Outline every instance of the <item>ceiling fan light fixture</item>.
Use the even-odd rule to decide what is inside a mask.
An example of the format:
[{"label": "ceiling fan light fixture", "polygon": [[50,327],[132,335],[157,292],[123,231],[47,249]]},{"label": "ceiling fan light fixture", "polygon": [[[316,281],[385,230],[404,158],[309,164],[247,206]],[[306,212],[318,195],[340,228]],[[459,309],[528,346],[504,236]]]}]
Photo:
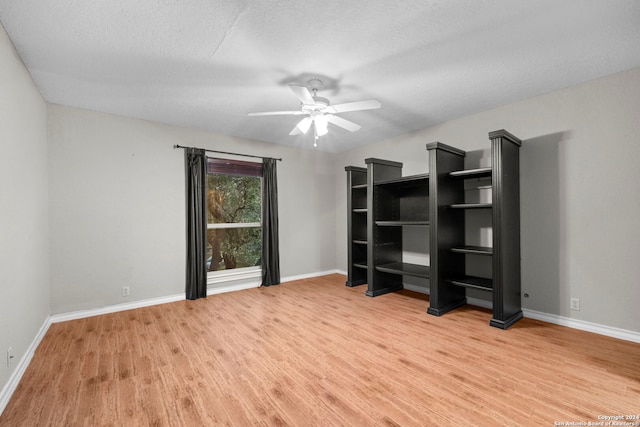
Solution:
[{"label": "ceiling fan light fixture", "polygon": [[289,135],[294,136],[307,133],[313,124],[314,142],[314,146],[316,146],[318,137],[328,134],[328,124],[329,122],[336,126],[344,129],[350,132],[354,132],[362,128],[361,126],[355,123],[338,116],[339,113],[364,110],[376,109],[381,107],[380,101],[376,99],[371,99],[337,104],[331,105],[328,99],[317,96],[317,92],[322,86],[322,81],[319,79],[312,79],[307,82],[308,86],[300,84],[289,84],[289,87],[296,96],[300,102],[300,110],[284,111],[273,111],[248,113],[249,116],[297,115],[307,115],[292,130]]},{"label": "ceiling fan light fixture", "polygon": [[323,115],[318,115],[313,118],[315,124],[317,135],[320,136],[326,135],[328,132],[328,122],[327,118]]}]

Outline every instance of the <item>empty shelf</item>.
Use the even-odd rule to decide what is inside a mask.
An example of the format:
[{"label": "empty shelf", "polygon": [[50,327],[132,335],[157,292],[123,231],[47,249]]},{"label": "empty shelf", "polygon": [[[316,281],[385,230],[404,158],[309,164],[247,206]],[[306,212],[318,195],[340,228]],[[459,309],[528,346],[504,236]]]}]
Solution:
[{"label": "empty shelf", "polygon": [[352,212],[357,213],[366,213],[367,211],[367,209],[365,208],[357,208],[352,210],[354,211]]},{"label": "empty shelf", "polygon": [[402,275],[408,275],[417,277],[428,278],[430,277],[430,267],[421,265],[405,263],[390,263],[376,266],[376,270],[384,272]]},{"label": "empty shelf", "polygon": [[365,189],[367,188],[367,184],[360,184],[358,185],[354,185],[353,184],[352,189]]},{"label": "empty shelf", "polygon": [[493,204],[489,203],[467,203],[465,204],[456,204],[450,205],[450,208],[455,209],[474,209],[491,208]]},{"label": "empty shelf", "polygon": [[396,220],[392,221],[375,221],[376,226],[426,226],[430,225],[428,220],[417,221]]},{"label": "empty shelf", "polygon": [[452,177],[458,177],[467,179],[468,178],[475,178],[490,177],[492,174],[492,169],[490,166],[485,168],[481,168],[465,170],[455,171],[448,173]]},{"label": "empty shelf", "polygon": [[428,186],[429,174],[421,174],[419,175],[415,175],[397,178],[383,180],[375,182],[374,185],[379,186],[392,186],[400,188],[407,187],[423,186]]},{"label": "empty shelf", "polygon": [[359,268],[366,269],[368,268],[366,262],[367,261],[362,261],[364,262],[355,262],[354,261],[353,266]]},{"label": "empty shelf", "polygon": [[478,277],[470,276],[464,276],[462,277],[448,280],[446,281],[450,283],[457,286],[472,288],[488,291],[493,291],[493,283],[491,279],[482,278]]},{"label": "empty shelf", "polygon": [[368,244],[367,240],[362,240],[354,239],[353,242],[355,244],[367,245]]},{"label": "empty shelf", "polygon": [[470,254],[487,255],[493,255],[492,247],[474,246],[461,246],[459,247],[455,247],[451,248],[452,253],[453,252]]}]

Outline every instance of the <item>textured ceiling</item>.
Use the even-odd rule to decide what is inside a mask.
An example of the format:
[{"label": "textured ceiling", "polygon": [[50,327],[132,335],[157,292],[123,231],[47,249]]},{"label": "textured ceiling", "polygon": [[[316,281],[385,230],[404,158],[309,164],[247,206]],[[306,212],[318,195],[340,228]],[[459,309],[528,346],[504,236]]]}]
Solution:
[{"label": "textured ceiling", "polygon": [[335,104],[377,97],[382,103],[382,109],[344,113],[340,115],[363,126],[354,134],[331,125],[329,134],[320,138],[318,149],[337,152],[423,128],[441,122],[640,66],[640,0],[456,0],[438,1],[330,0],[318,1],[294,0],[1,0],[0,19],[47,102],[223,133],[228,135],[312,148],[312,135],[288,136],[301,116],[246,117],[248,112],[299,109],[299,101],[286,85],[320,77],[326,86],[319,94]]}]

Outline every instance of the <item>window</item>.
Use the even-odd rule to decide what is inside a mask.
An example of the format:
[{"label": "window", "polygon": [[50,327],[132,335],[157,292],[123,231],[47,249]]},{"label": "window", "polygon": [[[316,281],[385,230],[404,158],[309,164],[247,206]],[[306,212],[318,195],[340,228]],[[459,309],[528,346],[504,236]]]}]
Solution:
[{"label": "window", "polygon": [[262,164],[258,163],[225,159],[207,158],[207,255],[206,263],[208,274],[208,284],[260,276],[261,252],[261,200]]}]

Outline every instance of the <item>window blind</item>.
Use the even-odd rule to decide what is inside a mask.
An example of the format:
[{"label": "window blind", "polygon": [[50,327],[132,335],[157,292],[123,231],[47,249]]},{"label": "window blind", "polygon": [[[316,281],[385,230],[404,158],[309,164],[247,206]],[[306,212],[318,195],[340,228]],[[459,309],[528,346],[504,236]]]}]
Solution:
[{"label": "window blind", "polygon": [[261,177],[263,172],[262,167],[262,163],[253,162],[227,159],[215,158],[207,157],[207,174],[222,174],[240,176],[250,176]]}]

